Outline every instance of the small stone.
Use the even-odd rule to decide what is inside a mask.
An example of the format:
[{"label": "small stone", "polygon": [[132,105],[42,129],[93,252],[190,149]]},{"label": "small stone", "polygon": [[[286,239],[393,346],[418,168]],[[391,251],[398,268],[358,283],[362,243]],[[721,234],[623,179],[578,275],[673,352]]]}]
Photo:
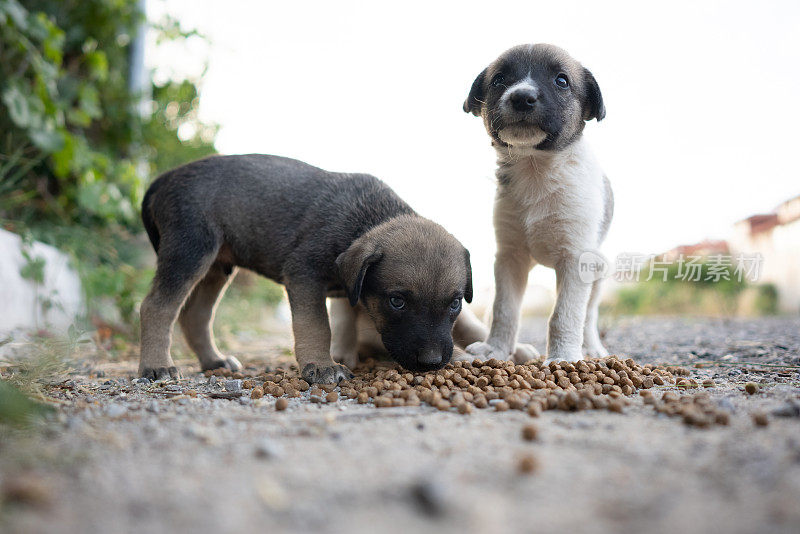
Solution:
[{"label": "small stone", "polygon": [[53,486],[41,477],[34,475],[26,475],[4,480],[2,488],[0,491],[0,502],[14,503],[38,507],[43,507],[47,506],[52,502],[53,490]]},{"label": "small stone", "polygon": [[753,382],[749,382],[745,384],[745,390],[748,394],[752,395],[758,392],[759,388],[758,384],[757,384]]},{"label": "small stone", "polygon": [[119,404],[112,404],[106,407],[105,412],[108,417],[114,418],[118,418],[126,414],[128,410],[127,407],[123,406]]},{"label": "small stone", "polygon": [[233,379],[231,380],[226,380],[224,386],[226,391],[233,392],[237,392],[241,391],[242,387],[242,379]]},{"label": "small stone", "polygon": [[[148,378],[144,377],[139,377],[141,378],[137,378],[132,381],[133,384],[139,386],[146,386],[150,385],[151,381]],[[74,381],[71,382],[74,384]]]},{"label": "small stone", "polygon": [[272,441],[267,439],[263,439],[256,444],[255,451],[256,458],[267,459],[273,459],[281,457],[283,454],[282,448]]},{"label": "small stone", "polygon": [[289,403],[288,399],[284,398],[280,398],[276,400],[275,405],[275,409],[278,411],[283,411],[287,409]]},{"label": "small stone", "polygon": [[422,480],[412,485],[410,489],[410,497],[420,512],[428,516],[435,517],[443,516],[446,511],[446,502],[444,488],[437,482],[433,480]]},{"label": "small stone", "polygon": [[718,401],[718,406],[721,408],[728,411],[728,412],[733,413],[736,411],[733,403],[730,398],[724,397]]},{"label": "small stone", "polygon": [[800,417],[800,403],[789,399],[784,405],[777,408],[772,411],[772,415],[780,417]]}]

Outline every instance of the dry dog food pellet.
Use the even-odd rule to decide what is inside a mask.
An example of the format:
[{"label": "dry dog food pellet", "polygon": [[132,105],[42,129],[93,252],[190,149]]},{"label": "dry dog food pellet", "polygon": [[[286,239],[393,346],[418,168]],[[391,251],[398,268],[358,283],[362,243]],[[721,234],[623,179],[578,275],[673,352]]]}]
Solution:
[{"label": "dry dog food pellet", "polygon": [[769,420],[766,414],[762,412],[754,412],[752,415],[753,422],[758,426],[762,426],[763,427],[769,425]]},{"label": "dry dog food pellet", "polygon": [[707,388],[711,388],[715,387],[715,383],[714,381],[710,379],[707,379],[702,382],[703,387]]},{"label": "dry dog food pellet", "polygon": [[388,397],[383,396],[379,396],[374,399],[374,403],[376,407],[382,408],[387,407],[391,407],[392,405],[392,399]]},{"label": "dry dog food pellet", "polygon": [[525,474],[529,474],[533,473],[537,470],[539,465],[537,460],[534,456],[530,455],[525,455],[520,458],[518,464],[518,469],[520,473]]},{"label": "dry dog food pellet", "polygon": [[242,384],[242,388],[245,389],[252,389],[255,387],[255,383],[251,380],[243,380]]},{"label": "dry dog food pellet", "polygon": [[678,382],[681,389],[695,389],[701,386],[685,369],[652,364],[640,365],[631,359],[622,360],[616,357],[575,362],[562,362],[514,364],[510,361],[491,359],[484,362],[479,360],[454,362],[439,370],[418,374],[407,373],[392,364],[367,360],[356,371],[356,376],[337,385],[310,385],[293,371],[276,369],[258,377],[264,380],[263,393],[278,396],[296,397],[307,390],[313,403],[337,402],[340,396],[365,404],[372,402],[377,407],[417,406],[423,403],[444,411],[455,409],[465,415],[475,408],[484,409],[492,406],[496,411],[521,410],[534,417],[546,409],[581,410],[604,409],[622,411],[628,402],[627,398],[639,390],[645,404],[651,404],[657,412],[681,417],[693,424],[715,423],[717,419],[713,406],[690,402],[693,412],[679,401],[682,397],[675,392],[666,392],[660,400],[647,389]]},{"label": "dry dog food pellet", "polygon": [[536,439],[538,434],[538,430],[536,426],[530,424],[523,427],[522,432],[522,437],[527,441],[532,441]]},{"label": "dry dog food pellet", "polygon": [[264,393],[262,388],[260,387],[256,387],[252,389],[251,393],[250,398],[254,400],[263,397]]},{"label": "dry dog food pellet", "polygon": [[757,384],[753,382],[749,382],[745,384],[745,391],[749,394],[751,395],[757,393],[759,388]]},{"label": "dry dog food pellet", "polygon": [[289,403],[287,398],[280,398],[276,400],[275,405],[275,409],[278,411],[282,411],[287,409]]}]

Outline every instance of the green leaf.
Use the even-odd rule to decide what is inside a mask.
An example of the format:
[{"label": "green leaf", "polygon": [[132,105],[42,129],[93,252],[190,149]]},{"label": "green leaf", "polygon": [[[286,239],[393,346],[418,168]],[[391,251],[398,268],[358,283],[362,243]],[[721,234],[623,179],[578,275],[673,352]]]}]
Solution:
[{"label": "green leaf", "polygon": [[19,29],[25,31],[28,27],[28,21],[27,23],[28,12],[15,0],[6,0],[0,4],[0,10],[7,14],[8,16]]},{"label": "green leaf", "polygon": [[61,178],[65,177],[71,172],[75,153],[75,146],[76,144],[73,136],[65,132],[63,135],[63,145],[61,149],[53,153],[54,174]]},{"label": "green leaf", "polygon": [[40,149],[48,153],[52,153],[61,149],[64,145],[64,140],[60,132],[54,130],[40,129],[30,131],[29,134],[31,141]]},{"label": "green leaf", "polygon": [[3,92],[2,99],[8,110],[9,116],[16,126],[23,128],[27,128],[31,123],[31,114],[27,98],[19,88],[15,85],[11,85]]},{"label": "green leaf", "polygon": [[108,60],[106,54],[102,51],[94,51],[87,54],[86,59],[90,74],[94,79],[102,82],[107,80],[108,74]]},{"label": "green leaf", "polygon": [[75,126],[86,127],[91,124],[92,117],[87,113],[83,110],[79,109],[71,109],[67,111],[67,120],[70,124]]},{"label": "green leaf", "polygon": [[101,116],[101,109],[99,103],[99,97],[97,89],[93,86],[88,84],[84,84],[79,87],[78,97],[80,109],[92,118],[97,118]]}]

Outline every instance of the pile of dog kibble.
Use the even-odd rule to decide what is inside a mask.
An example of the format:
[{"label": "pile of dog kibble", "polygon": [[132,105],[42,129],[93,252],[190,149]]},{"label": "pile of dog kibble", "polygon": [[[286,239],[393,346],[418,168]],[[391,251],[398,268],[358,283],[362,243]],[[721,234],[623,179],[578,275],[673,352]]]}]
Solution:
[{"label": "pile of dog kibble", "polygon": [[[631,359],[612,358],[565,362],[515,364],[510,361],[492,359],[454,362],[439,370],[415,375],[389,363],[368,360],[355,371],[356,378],[333,385],[310,385],[294,372],[277,369],[243,381],[242,386],[251,390],[251,399],[257,399],[269,395],[278,398],[275,405],[276,410],[284,410],[288,405],[287,397],[300,397],[302,392],[310,390],[310,402],[329,403],[338,401],[340,395],[364,404],[373,403],[377,408],[429,405],[441,410],[469,414],[475,409],[520,410],[537,417],[543,410],[557,409],[569,411],[599,409],[622,412],[637,389],[645,403],[653,406],[658,412],[673,416],[680,416],[686,424],[702,427],[718,424],[728,424],[728,413],[718,409],[706,393],[682,396],[670,390],[659,396],[652,391],[665,387],[688,389],[715,386],[711,380],[700,383],[687,377],[690,372],[684,368],[649,364],[640,365]],[[206,374],[231,375],[229,370],[214,370]],[[245,378],[240,373],[233,373],[234,377]]]}]

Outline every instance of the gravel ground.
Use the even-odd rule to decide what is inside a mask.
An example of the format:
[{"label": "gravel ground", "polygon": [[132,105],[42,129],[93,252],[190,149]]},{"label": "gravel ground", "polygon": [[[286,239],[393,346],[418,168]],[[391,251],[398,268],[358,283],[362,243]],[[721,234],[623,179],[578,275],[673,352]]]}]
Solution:
[{"label": "gravel ground", "polygon": [[[520,411],[477,410],[465,416],[424,406],[380,409],[346,400],[328,404],[311,404],[305,397],[290,399],[287,411],[275,412],[273,397],[254,400],[227,378],[204,377],[190,359],[181,367],[186,380],[158,385],[133,381],[136,361],[105,361],[93,356],[45,389],[46,396],[58,402],[58,416],[30,434],[3,434],[0,443],[0,477],[6,502],[0,509],[0,529],[4,532],[243,532],[261,529],[271,532],[451,531],[472,532],[709,532],[799,532],[800,524],[800,409],[800,318],[744,320],[637,318],[606,324],[605,341],[611,351],[642,362],[687,366],[696,380],[714,379],[711,398],[731,414],[730,425],[699,429],[657,413],[635,395],[624,413],[547,411],[535,419]],[[253,372],[288,361],[285,349],[277,348],[257,357],[239,354]],[[520,338],[543,348],[544,321],[528,320]],[[532,421],[539,429],[536,441],[523,441],[520,429]],[[532,474],[519,472],[521,458],[532,457],[536,467]],[[758,411],[768,414],[768,426],[755,426],[751,414]],[[744,391],[745,382],[759,383],[759,391],[751,396]]]}]

